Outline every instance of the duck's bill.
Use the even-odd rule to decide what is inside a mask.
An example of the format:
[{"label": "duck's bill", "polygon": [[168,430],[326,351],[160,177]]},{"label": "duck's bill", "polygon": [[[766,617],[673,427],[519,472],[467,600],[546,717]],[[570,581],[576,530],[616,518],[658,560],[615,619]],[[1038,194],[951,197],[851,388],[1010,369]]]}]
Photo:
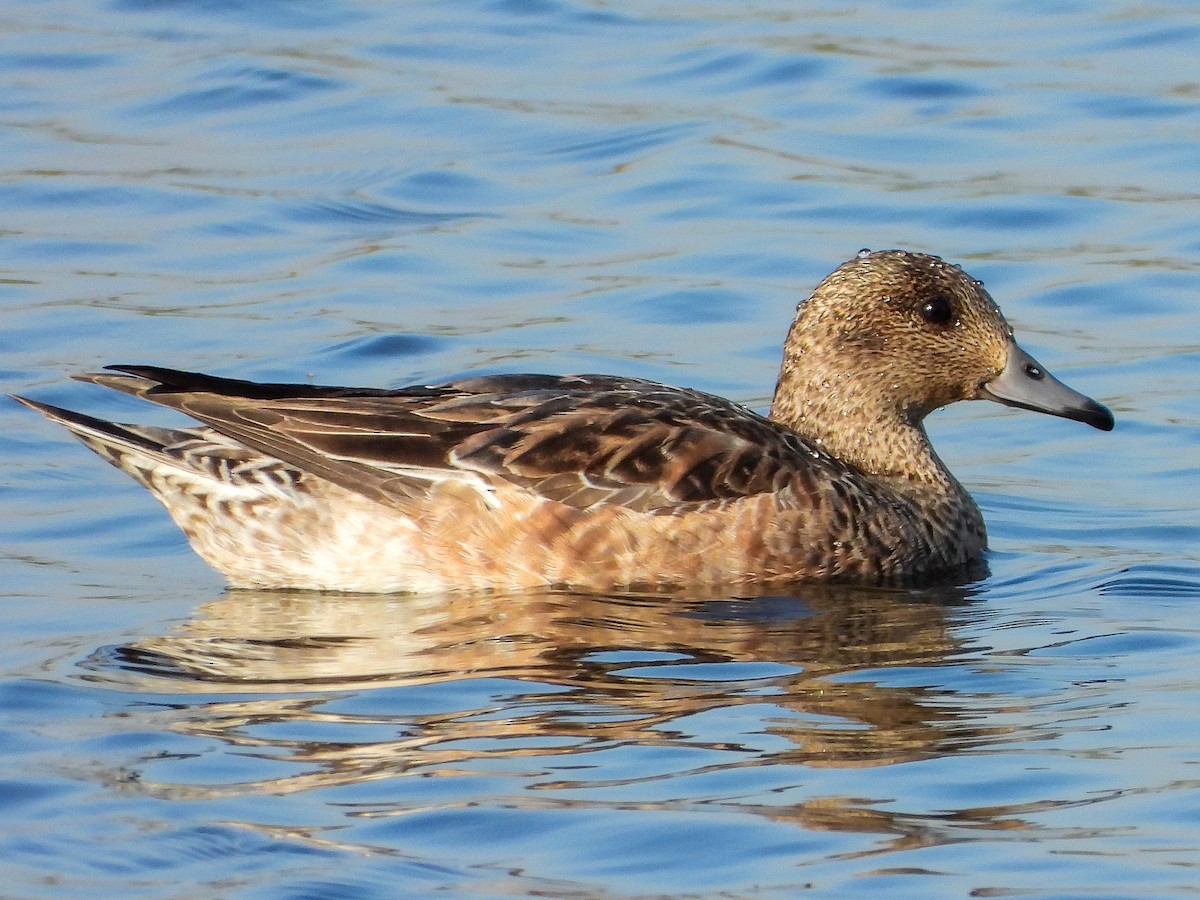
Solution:
[{"label": "duck's bill", "polygon": [[1045,413],[1084,422],[1100,430],[1109,431],[1114,427],[1114,417],[1106,407],[1063,384],[1014,342],[1010,347],[1007,363],[1003,371],[992,380],[981,385],[977,396],[1007,405]]}]

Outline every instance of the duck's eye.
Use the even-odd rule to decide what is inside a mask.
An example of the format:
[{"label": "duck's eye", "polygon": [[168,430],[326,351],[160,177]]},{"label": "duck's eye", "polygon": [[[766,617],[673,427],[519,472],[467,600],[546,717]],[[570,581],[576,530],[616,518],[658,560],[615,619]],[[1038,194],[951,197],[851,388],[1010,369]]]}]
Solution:
[{"label": "duck's eye", "polygon": [[953,317],[953,309],[949,300],[939,296],[925,301],[919,308],[920,315],[928,324],[943,325],[951,321]]}]

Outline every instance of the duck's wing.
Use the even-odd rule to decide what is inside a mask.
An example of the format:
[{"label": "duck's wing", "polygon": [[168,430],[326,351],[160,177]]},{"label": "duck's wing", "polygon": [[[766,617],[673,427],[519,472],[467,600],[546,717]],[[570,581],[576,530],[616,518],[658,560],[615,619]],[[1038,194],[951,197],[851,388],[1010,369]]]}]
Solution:
[{"label": "duck's wing", "polygon": [[407,503],[427,490],[430,482],[457,478],[486,490],[505,483],[580,509],[614,504],[641,512],[672,513],[780,490],[794,482],[817,484],[845,477],[845,467],[789,431],[744,408],[716,396],[642,380],[600,376],[483,376],[432,386],[379,390],[246,382],[146,366],[116,366],[115,372],[80,377],[177,409],[256,450],[385,504]]}]

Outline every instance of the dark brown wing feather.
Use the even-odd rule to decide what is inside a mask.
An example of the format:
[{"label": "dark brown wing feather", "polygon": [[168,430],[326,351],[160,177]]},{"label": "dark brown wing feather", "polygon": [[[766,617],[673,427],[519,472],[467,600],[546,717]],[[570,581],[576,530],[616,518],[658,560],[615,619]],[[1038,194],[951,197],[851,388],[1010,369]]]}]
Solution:
[{"label": "dark brown wing feather", "polygon": [[600,376],[490,376],[391,391],[245,382],[151,367],[120,366],[121,375],[91,375],[84,378],[178,409],[255,449],[385,503],[416,497],[432,479],[481,477],[492,482],[503,481],[580,509],[613,504],[644,512],[671,512],[779,490],[798,476],[808,484],[845,475],[844,466],[763,417],[719,397],[642,380]]}]

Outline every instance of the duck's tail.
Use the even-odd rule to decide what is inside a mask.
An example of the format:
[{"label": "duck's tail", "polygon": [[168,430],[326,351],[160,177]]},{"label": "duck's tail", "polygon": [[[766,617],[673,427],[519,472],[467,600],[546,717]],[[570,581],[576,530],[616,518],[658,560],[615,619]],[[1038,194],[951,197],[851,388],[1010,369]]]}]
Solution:
[{"label": "duck's tail", "polygon": [[16,395],[9,395],[15,400],[68,429],[80,441],[107,461],[131,475],[140,482],[149,486],[147,468],[170,464],[178,467],[180,460],[168,452],[167,448],[193,437],[193,433],[185,430],[111,422],[71,410]]},{"label": "duck's tail", "polygon": [[298,475],[284,464],[248,448],[206,427],[172,429],[153,426],[112,422],[12,394],[14,399],[66,428],[84,444],[108,462],[130,475],[171,509],[172,497],[184,492],[210,496],[251,496],[289,490]]}]

